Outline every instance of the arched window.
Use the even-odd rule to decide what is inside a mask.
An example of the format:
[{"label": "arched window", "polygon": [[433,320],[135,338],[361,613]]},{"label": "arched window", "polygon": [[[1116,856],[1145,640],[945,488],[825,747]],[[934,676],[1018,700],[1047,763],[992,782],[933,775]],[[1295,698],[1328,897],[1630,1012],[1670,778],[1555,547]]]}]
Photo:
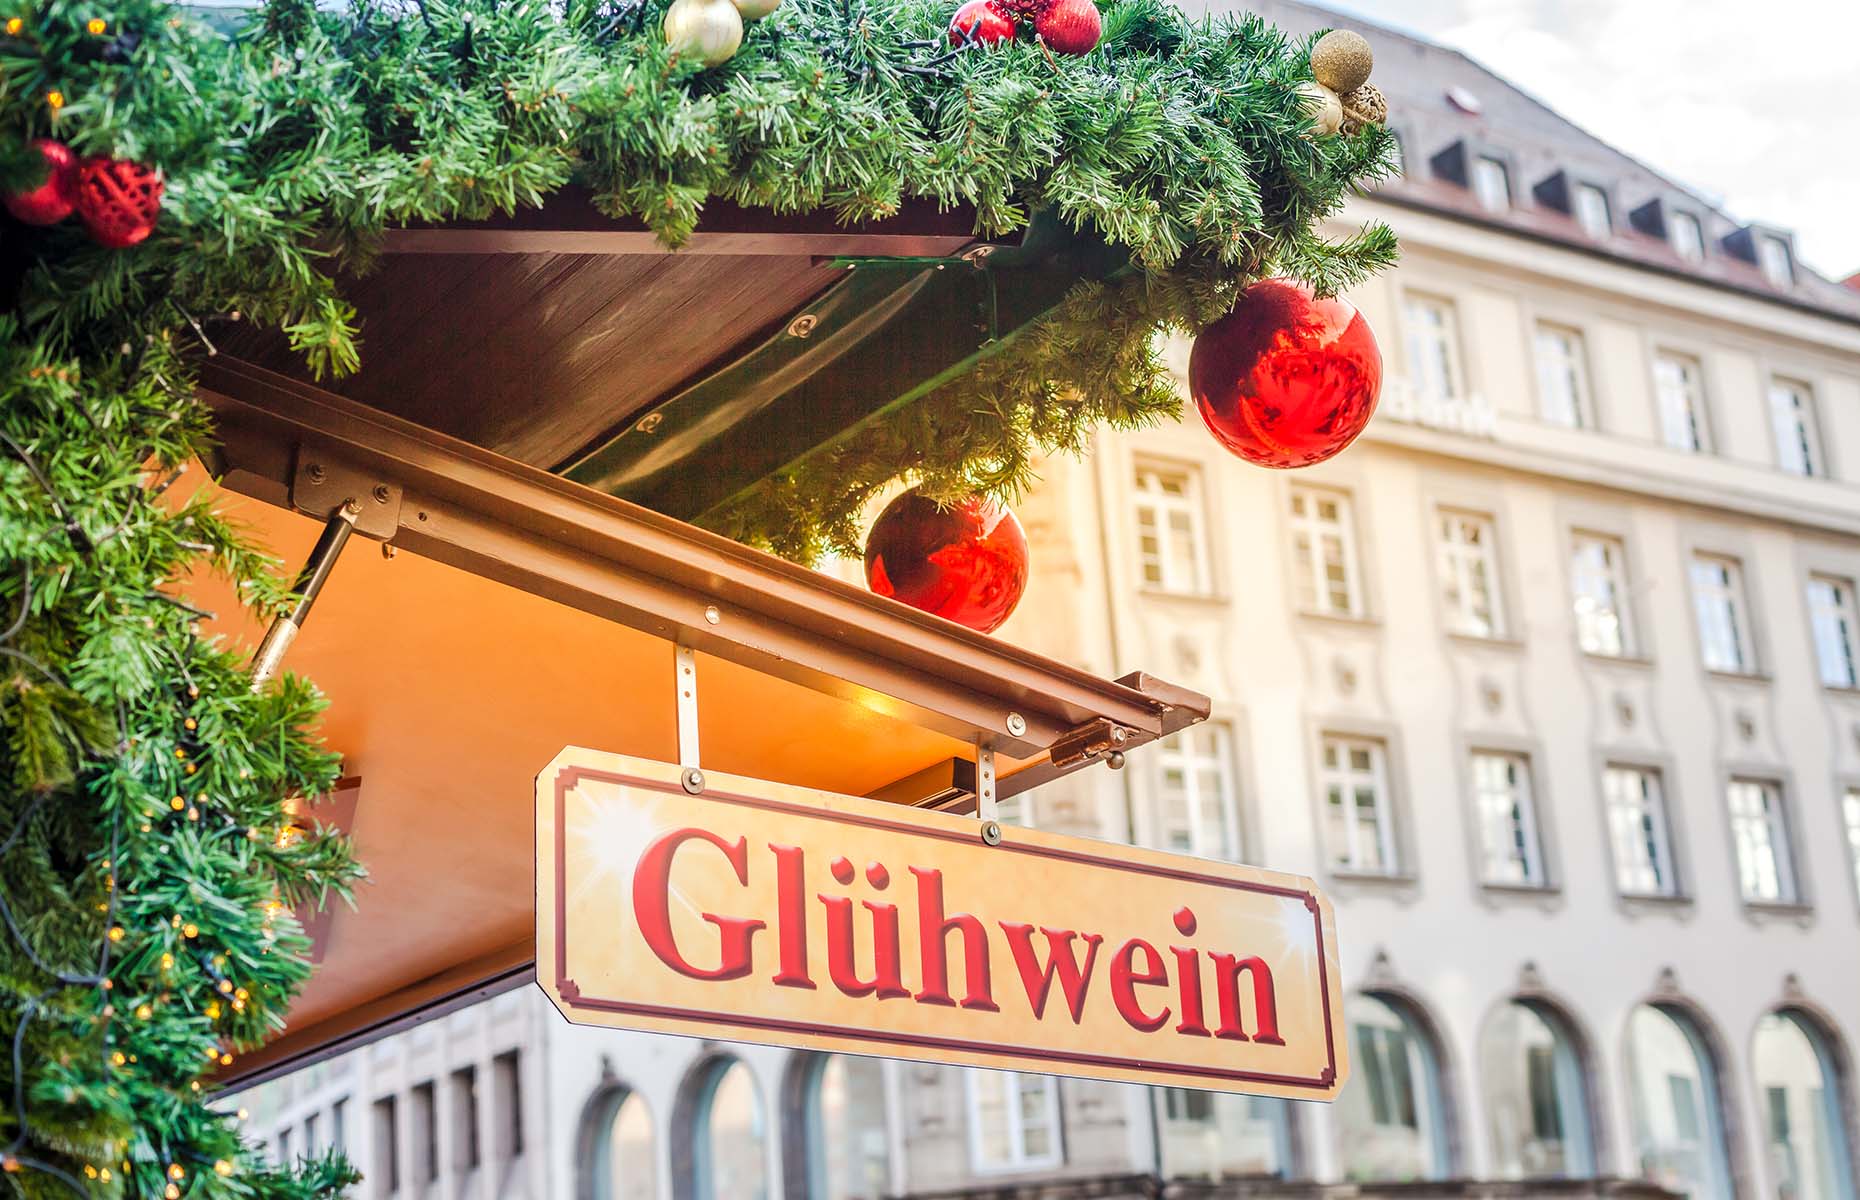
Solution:
[{"label": "arched window", "polygon": [[1165,1178],[1209,1179],[1290,1176],[1291,1158],[1289,1107],[1283,1100],[1179,1088],[1156,1088],[1154,1101],[1161,1142],[1162,1168]]},{"label": "arched window", "polygon": [[835,1054],[815,1057],[808,1063],[802,1100],[805,1120],[808,1195],[811,1200],[874,1200],[890,1192],[886,1091],[880,1059]]},{"label": "arched window", "polygon": [[1336,1102],[1346,1178],[1356,1180],[1407,1180],[1445,1177],[1450,1170],[1437,1049],[1424,1029],[1409,1015],[1405,1005],[1390,998],[1359,994],[1346,999],[1345,1013],[1355,1060],[1352,1077]]},{"label": "arched window", "polygon": [[1641,1005],[1629,1019],[1627,1064],[1641,1176],[1696,1200],[1731,1200],[1732,1178],[1715,1058],[1697,1025],[1679,1008],[1666,1005]]},{"label": "arched window", "polygon": [[1596,1173],[1584,1067],[1565,1018],[1534,1000],[1511,1000],[1490,1017],[1481,1036],[1480,1059],[1488,1115],[1494,1141],[1494,1169],[1503,1178],[1586,1177]]},{"label": "arched window", "polygon": [[1855,1195],[1854,1180],[1841,1114],[1840,1080],[1827,1038],[1817,1026],[1795,1012],[1786,1010],[1767,1014],[1758,1024],[1753,1047],[1753,1064],[1775,1192],[1783,1200],[1834,1200]]},{"label": "arched window", "polygon": [[596,1200],[657,1200],[657,1165],[653,1118],[642,1096],[617,1086],[597,1105],[591,1139],[587,1144],[590,1187],[587,1192]]},{"label": "arched window", "polygon": [[709,1065],[692,1111],[693,1188],[697,1200],[769,1200],[770,1188],[767,1161],[768,1128],[763,1102],[754,1076],[745,1064],[734,1058],[720,1058]]}]

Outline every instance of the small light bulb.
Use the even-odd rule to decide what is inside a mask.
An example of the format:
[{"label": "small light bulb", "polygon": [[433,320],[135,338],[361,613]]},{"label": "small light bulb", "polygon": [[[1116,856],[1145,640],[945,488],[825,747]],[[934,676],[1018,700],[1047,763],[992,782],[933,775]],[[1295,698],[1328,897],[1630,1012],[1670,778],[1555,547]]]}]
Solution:
[{"label": "small light bulb", "polygon": [[189,717],[184,720],[184,727],[190,731],[197,729],[197,723],[194,718]]},{"label": "small light bulb", "polygon": [[62,109],[66,102],[66,98],[62,92],[54,89],[47,92],[45,96],[46,103],[54,110]]},{"label": "small light bulb", "polygon": [[5,28],[8,35],[18,35],[23,29],[23,20],[18,17],[14,17],[7,20]]},{"label": "small light bulb", "polygon": [[180,811],[186,807],[185,801],[181,796],[177,795],[171,798],[170,804],[171,810]]},{"label": "small light bulb", "polygon": [[104,33],[108,27],[105,19],[93,17],[87,23],[87,29],[90,34],[95,35],[100,35]]},{"label": "small light bulb", "polygon": [[220,1065],[225,1066],[231,1065],[234,1060],[233,1054],[227,1053],[222,1053],[219,1058]]},{"label": "small light bulb", "polygon": [[191,939],[197,937],[199,932],[198,927],[192,923],[187,923],[182,926],[182,930],[184,937]]},{"label": "small light bulb", "polygon": [[160,961],[162,970],[169,970],[173,968],[174,964],[174,959],[171,953],[163,953]]},{"label": "small light bulb", "polygon": [[113,942],[120,942],[124,938],[126,931],[120,926],[110,928],[108,935],[109,940]]},{"label": "small light bulb", "polygon": [[208,1004],[205,1009],[205,1014],[211,1019],[217,1019],[221,1014],[221,1008],[217,1001],[213,1001]]},{"label": "small light bulb", "polygon": [[223,1159],[217,1161],[214,1165],[214,1169],[216,1173],[222,1176],[230,1176],[233,1172],[233,1167],[232,1163]]},{"label": "small light bulb", "polygon": [[136,1014],[139,1019],[146,1020],[152,1016],[152,1007],[145,1003],[138,1006],[136,1010]]},{"label": "small light bulb", "polygon": [[164,1188],[163,1193],[165,1200],[178,1200],[181,1194],[179,1189],[175,1184],[171,1183]]},{"label": "small light bulb", "polygon": [[117,1051],[112,1053],[111,1059],[114,1064],[120,1067],[126,1064],[127,1058],[125,1054],[121,1051]]},{"label": "small light bulb", "polygon": [[233,985],[229,980],[221,979],[218,985],[219,991],[224,994],[230,994],[233,990]]}]

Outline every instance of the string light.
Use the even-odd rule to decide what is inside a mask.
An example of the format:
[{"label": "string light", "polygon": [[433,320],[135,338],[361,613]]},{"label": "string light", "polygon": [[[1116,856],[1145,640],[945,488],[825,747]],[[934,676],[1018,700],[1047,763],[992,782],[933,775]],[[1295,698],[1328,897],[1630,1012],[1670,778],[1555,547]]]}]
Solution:
[{"label": "string light", "polygon": [[174,959],[171,953],[164,952],[161,956],[160,962],[162,970],[166,971],[172,969],[174,965]]},{"label": "string light", "polygon": [[186,1173],[185,1169],[178,1163],[172,1163],[167,1169],[167,1173],[169,1178],[177,1182],[185,1177]]},{"label": "string light", "polygon": [[171,1183],[164,1188],[163,1196],[165,1200],[179,1200],[181,1193],[179,1188],[175,1184]]},{"label": "string light", "polygon": [[152,1008],[148,1003],[143,1003],[137,1007],[136,1014],[139,1019],[148,1020],[152,1015]]},{"label": "string light", "polygon": [[7,34],[16,36],[22,32],[23,28],[23,20],[18,17],[14,17],[7,20],[5,27]]},{"label": "string light", "polygon": [[46,104],[54,110],[60,110],[66,104],[66,99],[62,91],[54,89],[48,91],[45,95]]},{"label": "string light", "polygon": [[192,923],[187,923],[182,926],[182,930],[184,937],[191,939],[196,938],[199,932],[198,927]]},{"label": "string light", "polygon": [[204,1010],[209,1019],[218,1019],[221,1014],[221,1007],[217,1001],[211,1001],[206,1006]]},{"label": "string light", "polygon": [[222,1176],[230,1176],[233,1172],[233,1164],[227,1160],[222,1159],[217,1161],[214,1165],[214,1169],[216,1173]]},{"label": "string light", "polygon": [[87,29],[90,34],[95,35],[101,35],[107,30],[107,22],[101,18],[93,17],[87,23]]},{"label": "string light", "polygon": [[170,808],[176,811],[180,811],[186,807],[186,803],[182,796],[176,795],[170,799]]},{"label": "string light", "polygon": [[121,942],[125,936],[126,932],[121,926],[113,926],[108,933],[108,937],[111,942]]}]

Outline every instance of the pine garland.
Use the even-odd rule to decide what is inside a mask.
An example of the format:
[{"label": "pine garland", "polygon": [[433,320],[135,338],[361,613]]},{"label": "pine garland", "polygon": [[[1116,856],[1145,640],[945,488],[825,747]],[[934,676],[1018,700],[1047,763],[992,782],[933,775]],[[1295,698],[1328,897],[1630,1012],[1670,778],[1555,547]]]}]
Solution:
[{"label": "pine garland", "polygon": [[308,682],[287,677],[254,694],[240,658],[202,637],[181,585],[201,569],[222,572],[260,614],[286,599],[272,564],[206,507],[161,494],[211,435],[189,366],[229,318],[281,328],[318,374],[354,371],[365,348],[337,276],[367,267],[389,225],[474,218],[534,205],[570,182],[589,188],[607,213],[639,217],[671,247],[688,238],[712,197],[783,213],[827,209],[848,220],[887,216],[909,201],[973,207],[979,235],[1009,236],[1042,209],[1129,249],[1132,271],[1076,290],[1053,316],[1009,338],[971,375],[894,409],[765,481],[712,521],[728,534],[798,558],[852,545],[856,513],[878,488],[907,473],[938,495],[1016,492],[1038,450],[1078,449],[1097,424],[1135,425],[1178,404],[1151,344],[1158,327],[1198,330],[1261,273],[1290,272],[1329,292],[1389,262],[1394,240],[1383,227],[1328,245],[1313,227],[1386,166],[1387,134],[1313,138],[1292,89],[1309,74],[1306,52],[1252,18],[1191,22],[1158,0],[1114,0],[1097,52],[1065,60],[1026,43],[946,55],[944,0],[787,0],[727,65],[706,71],[669,55],[657,31],[666,0],[365,0],[336,13],[288,0],[208,26],[166,0],[0,0],[0,192],[37,185],[36,136],[160,167],[167,188],[154,236],[128,252],[93,245],[74,222],[43,230],[6,225],[0,254],[0,507],[0,1038],[0,1194],[304,1198],[335,1195],[351,1176],[337,1160],[270,1168],[208,1104],[203,1070],[275,1029],[308,968],[291,905],[342,896],[360,870],[341,836],[294,827],[287,802],[326,789],[336,768],[313,734],[319,700]]}]

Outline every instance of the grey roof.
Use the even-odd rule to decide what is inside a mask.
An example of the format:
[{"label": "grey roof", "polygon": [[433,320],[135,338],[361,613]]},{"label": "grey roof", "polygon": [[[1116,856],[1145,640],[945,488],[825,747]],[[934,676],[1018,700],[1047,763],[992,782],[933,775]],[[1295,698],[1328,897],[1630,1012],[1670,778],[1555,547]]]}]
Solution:
[{"label": "grey roof", "polygon": [[[1377,56],[1372,80],[1390,102],[1389,125],[1401,138],[1406,174],[1377,188],[1377,198],[1483,224],[1849,320],[1860,321],[1860,289],[1827,279],[1795,260],[1792,283],[1777,287],[1753,260],[1751,229],[1789,237],[1786,230],[1766,225],[1746,226],[1697,194],[1596,137],[1462,53],[1336,10],[1291,0],[1205,0],[1211,11],[1252,11],[1296,38],[1327,28],[1353,28],[1369,38]],[[1507,164],[1513,204],[1502,214],[1486,210],[1451,167],[1456,145],[1467,159],[1486,154]],[[1607,193],[1613,229],[1607,238],[1591,238],[1555,200],[1556,185],[1538,186],[1561,172],[1568,187],[1578,182],[1601,187]],[[1707,253],[1701,263],[1687,262],[1657,230],[1660,217],[1677,211],[1692,213],[1701,223]],[[1478,99],[1478,112],[1468,113],[1447,99],[1458,88]]]}]

